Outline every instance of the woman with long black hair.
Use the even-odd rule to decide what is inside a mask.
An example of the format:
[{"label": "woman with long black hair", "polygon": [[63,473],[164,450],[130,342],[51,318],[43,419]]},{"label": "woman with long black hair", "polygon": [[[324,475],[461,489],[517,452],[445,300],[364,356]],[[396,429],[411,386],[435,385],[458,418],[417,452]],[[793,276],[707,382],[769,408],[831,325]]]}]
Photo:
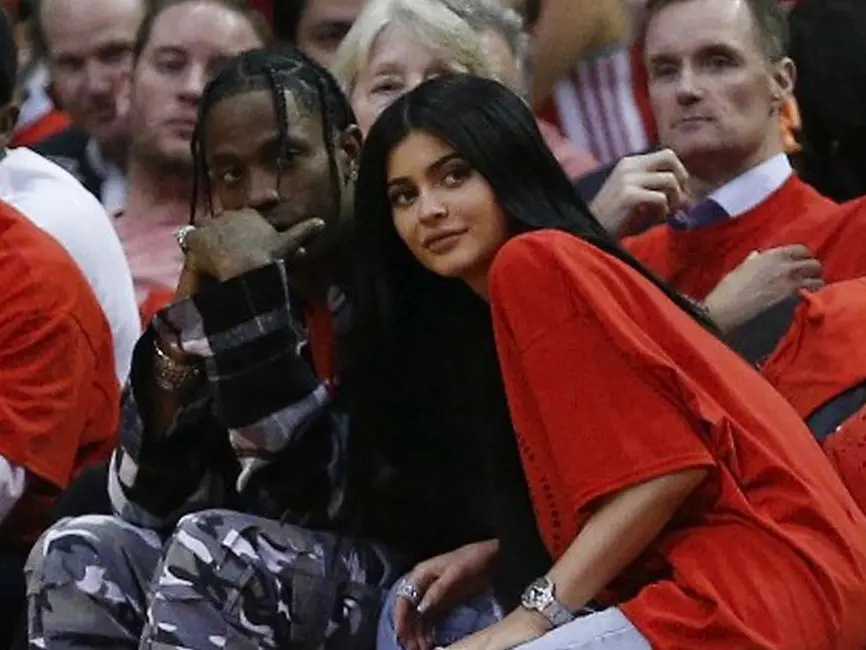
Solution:
[{"label": "woman with long black hair", "polygon": [[[422,648],[431,643],[427,619],[490,586],[507,606],[526,585],[518,606],[503,619],[455,643],[460,650],[639,648],[861,649],[866,641],[866,522],[795,412],[752,368],[718,340],[702,311],[655,279],[606,234],[579,199],[542,140],[525,103],[497,83],[459,75],[433,79],[393,104],[373,127],[366,142],[356,196],[358,333],[375,362],[359,363],[354,379],[366,388],[366,407],[392,416],[379,434],[399,439],[403,421],[437,417],[452,407],[433,388],[446,385],[467,416],[475,405],[490,425],[464,431],[452,453],[476,453],[479,474],[488,478],[484,499],[497,537],[479,546],[469,571],[449,571],[449,560],[417,566],[396,589],[382,621],[394,620],[400,646]],[[497,413],[500,369],[514,430]],[[451,558],[456,566],[465,560],[465,547]],[[522,504],[527,487],[534,513]],[[601,604],[600,612],[586,613],[589,604]],[[433,634],[435,644],[452,642]]]}]

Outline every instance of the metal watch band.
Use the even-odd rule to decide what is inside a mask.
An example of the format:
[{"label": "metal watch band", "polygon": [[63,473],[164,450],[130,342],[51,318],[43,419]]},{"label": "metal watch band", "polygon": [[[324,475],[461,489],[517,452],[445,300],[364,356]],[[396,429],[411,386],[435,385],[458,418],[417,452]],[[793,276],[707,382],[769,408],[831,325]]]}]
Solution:
[{"label": "metal watch band", "polygon": [[540,613],[545,616],[555,629],[574,620],[575,617],[564,605],[554,598],[542,609]]},{"label": "metal watch band", "polygon": [[561,602],[556,599],[555,590],[555,585],[549,577],[545,576],[536,580],[526,588],[521,598],[521,603],[525,608],[536,611],[545,617],[554,629],[571,621],[576,617]]}]

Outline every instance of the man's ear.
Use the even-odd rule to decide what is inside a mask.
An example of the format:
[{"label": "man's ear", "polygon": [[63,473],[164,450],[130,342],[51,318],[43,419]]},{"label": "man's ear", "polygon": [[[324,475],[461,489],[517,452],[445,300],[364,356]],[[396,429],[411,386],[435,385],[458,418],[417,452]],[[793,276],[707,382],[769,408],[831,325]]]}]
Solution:
[{"label": "man's ear", "polygon": [[360,129],[357,125],[351,125],[337,136],[337,154],[340,158],[340,167],[344,172],[347,179],[356,180],[363,144],[363,135]]},{"label": "man's ear", "polygon": [[796,80],[796,67],[792,59],[786,57],[773,64],[772,74],[773,94],[775,108],[779,108],[793,93]]}]

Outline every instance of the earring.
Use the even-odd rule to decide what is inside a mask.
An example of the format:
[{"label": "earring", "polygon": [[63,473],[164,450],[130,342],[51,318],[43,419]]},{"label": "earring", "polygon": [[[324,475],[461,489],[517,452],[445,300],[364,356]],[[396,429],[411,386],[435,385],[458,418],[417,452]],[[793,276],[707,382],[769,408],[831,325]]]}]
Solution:
[{"label": "earring", "polygon": [[358,170],[357,166],[353,163],[350,167],[349,173],[348,177],[351,182],[357,182],[358,178]]}]

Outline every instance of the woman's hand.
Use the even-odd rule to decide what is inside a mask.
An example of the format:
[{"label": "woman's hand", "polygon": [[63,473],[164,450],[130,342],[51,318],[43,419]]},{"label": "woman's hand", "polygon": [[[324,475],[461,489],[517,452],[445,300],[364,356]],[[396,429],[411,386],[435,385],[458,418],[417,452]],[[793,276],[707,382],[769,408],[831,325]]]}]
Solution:
[{"label": "woman's hand", "polygon": [[399,642],[408,650],[432,650],[432,644],[430,623],[456,605],[489,589],[491,571],[500,546],[496,539],[464,546],[454,551],[430,559],[417,565],[406,578],[418,589],[421,599],[417,607],[406,597],[398,597],[394,607],[395,631]]}]

